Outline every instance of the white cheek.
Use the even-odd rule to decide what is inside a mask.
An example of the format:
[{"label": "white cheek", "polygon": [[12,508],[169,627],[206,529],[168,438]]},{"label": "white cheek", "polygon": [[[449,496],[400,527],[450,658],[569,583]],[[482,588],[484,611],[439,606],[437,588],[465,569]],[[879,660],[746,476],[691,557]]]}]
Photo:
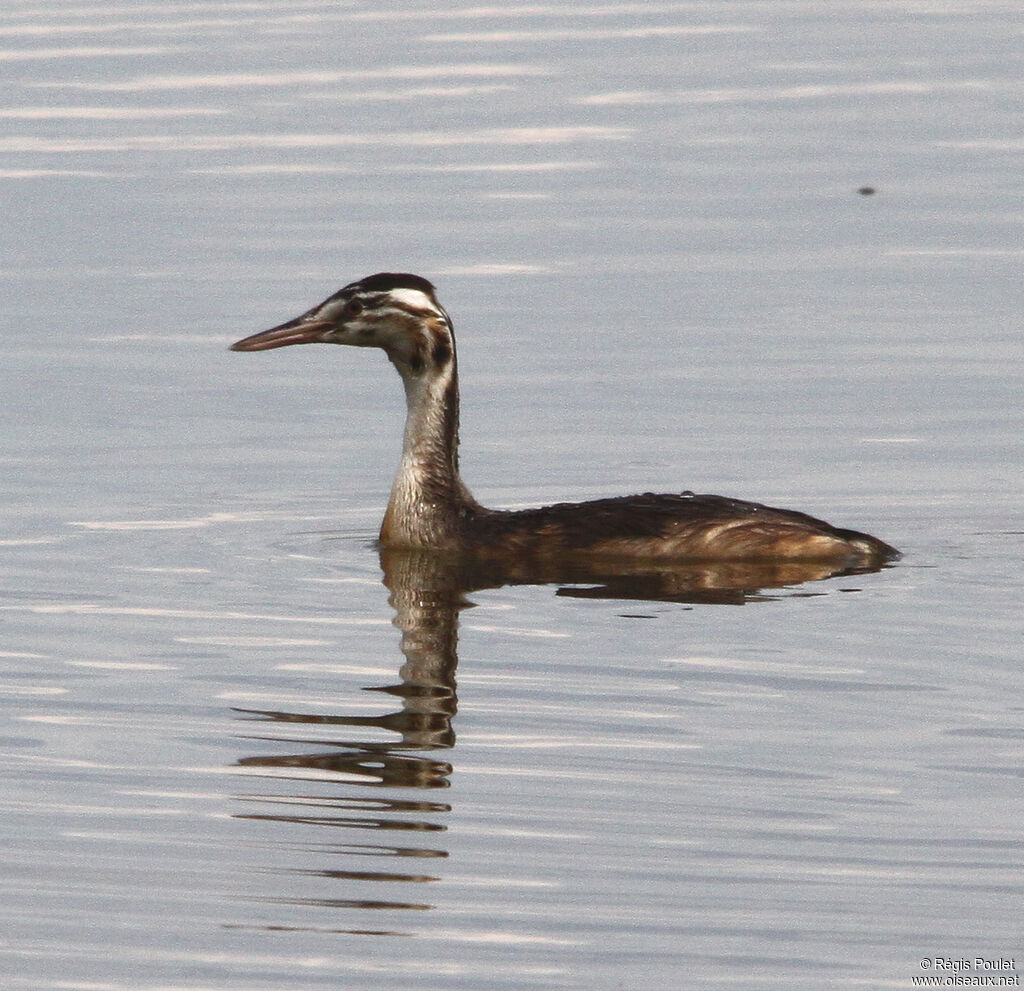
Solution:
[{"label": "white cheek", "polygon": [[345,304],[345,300],[332,300],[311,311],[308,316],[314,319],[332,322],[336,322],[340,320],[343,314]]},{"label": "white cheek", "polygon": [[389,291],[388,295],[392,300],[418,310],[427,310],[436,311],[436,306],[428,296],[420,290],[409,288],[400,288]]}]

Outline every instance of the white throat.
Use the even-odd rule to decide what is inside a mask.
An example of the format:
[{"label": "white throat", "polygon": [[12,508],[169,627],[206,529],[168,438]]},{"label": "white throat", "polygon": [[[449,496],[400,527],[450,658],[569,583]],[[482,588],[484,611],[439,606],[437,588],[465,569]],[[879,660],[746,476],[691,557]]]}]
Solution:
[{"label": "white throat", "polygon": [[415,547],[454,544],[459,517],[467,505],[476,505],[458,475],[458,405],[457,376],[454,360],[434,374],[415,374],[405,366],[397,365],[403,379],[407,404],[407,412],[401,456],[380,536],[392,545]]}]

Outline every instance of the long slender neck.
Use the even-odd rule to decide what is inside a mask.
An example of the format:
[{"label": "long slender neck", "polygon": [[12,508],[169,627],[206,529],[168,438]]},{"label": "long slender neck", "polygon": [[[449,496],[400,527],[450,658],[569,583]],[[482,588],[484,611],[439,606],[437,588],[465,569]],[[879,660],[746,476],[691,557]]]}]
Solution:
[{"label": "long slender neck", "polygon": [[403,355],[389,355],[403,379],[407,404],[407,410],[402,453],[380,534],[382,545],[395,547],[452,548],[458,545],[459,521],[480,508],[461,480],[458,469],[458,437],[459,403],[457,366],[453,347],[441,354],[428,357],[425,351],[417,351],[410,361]]}]

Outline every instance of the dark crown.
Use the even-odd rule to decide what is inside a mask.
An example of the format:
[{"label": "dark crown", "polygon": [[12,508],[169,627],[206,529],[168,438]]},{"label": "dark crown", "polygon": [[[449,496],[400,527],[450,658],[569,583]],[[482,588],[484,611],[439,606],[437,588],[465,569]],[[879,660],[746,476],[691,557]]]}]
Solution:
[{"label": "dark crown", "polygon": [[366,277],[345,287],[341,292],[387,292],[398,289],[411,289],[420,291],[434,299],[435,287],[427,280],[415,274],[383,272]]}]

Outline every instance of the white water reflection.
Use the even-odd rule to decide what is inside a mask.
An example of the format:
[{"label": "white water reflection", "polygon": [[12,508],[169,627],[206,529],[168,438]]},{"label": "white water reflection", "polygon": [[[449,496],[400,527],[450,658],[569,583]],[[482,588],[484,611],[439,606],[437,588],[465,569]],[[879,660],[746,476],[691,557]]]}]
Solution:
[{"label": "white water reflection", "polygon": [[76,153],[87,152],[167,151],[178,153],[192,151],[239,151],[255,149],[330,149],[354,147],[428,147],[546,145],[598,141],[625,141],[632,132],[625,128],[592,127],[548,128],[489,129],[464,132],[424,132],[344,134],[306,133],[285,134],[161,135],[124,136],[108,139],[72,139],[8,138],[0,139],[0,152]]},{"label": "white water reflection", "polygon": [[161,45],[159,46],[85,46],[20,50],[0,49],[0,62],[16,63],[30,61],[45,61],[140,56],[157,56],[170,55],[185,51],[185,46]]},{"label": "white water reflection", "polygon": [[22,107],[20,108],[0,108],[0,119],[23,120],[139,120],[216,115],[226,113],[224,109],[206,108],[131,108],[109,107]]},{"label": "white water reflection", "polygon": [[437,66],[407,66],[358,70],[296,71],[285,73],[229,73],[206,75],[140,76],[127,81],[67,81],[37,82],[29,85],[45,88],[57,88],[103,92],[127,92],[138,93],[151,91],[209,89],[243,89],[247,92],[265,87],[277,90],[287,87],[369,80],[397,80],[476,77],[489,78],[544,76],[550,74],[546,69],[525,65],[483,63],[479,64],[445,64]]},{"label": "white water reflection", "polygon": [[644,39],[702,36],[706,35],[757,32],[761,28],[745,25],[661,25],[661,26],[627,27],[608,29],[545,29],[541,28],[523,31],[499,31],[431,33],[423,36],[423,41],[446,44],[486,44],[516,42],[540,43],[553,42],[571,42],[576,44],[591,41],[607,41],[623,39]]},{"label": "white water reflection", "polygon": [[637,91],[611,92],[582,97],[579,102],[585,105],[662,105],[685,104],[727,104],[755,102],[830,100],[853,96],[867,97],[901,95],[941,95],[948,92],[967,91],[980,91],[993,95],[1002,90],[1017,90],[1017,85],[1008,81],[1003,84],[980,80],[945,82],[911,80],[896,80],[884,82],[810,85],[778,88],[753,87],[746,89],[714,90]]}]

